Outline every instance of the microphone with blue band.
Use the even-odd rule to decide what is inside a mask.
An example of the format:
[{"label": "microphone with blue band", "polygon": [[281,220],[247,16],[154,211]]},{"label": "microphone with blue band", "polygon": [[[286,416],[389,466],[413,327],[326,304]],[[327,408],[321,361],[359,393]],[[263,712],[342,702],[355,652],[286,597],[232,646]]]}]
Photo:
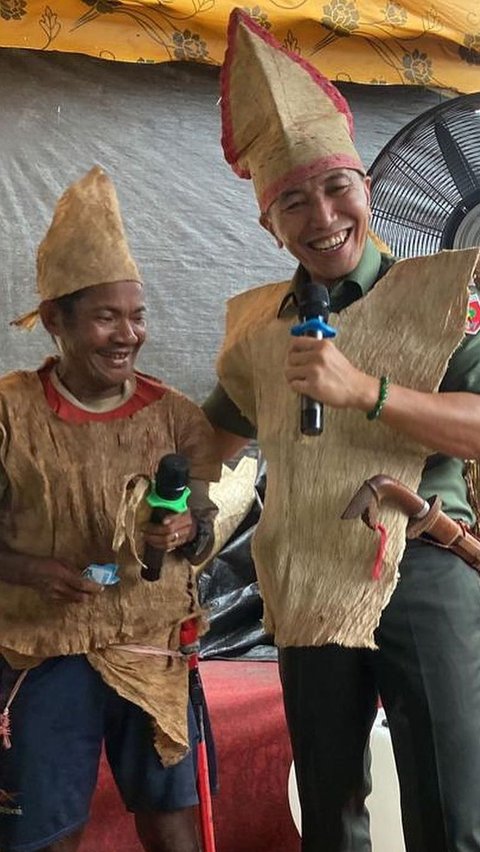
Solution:
[{"label": "microphone with blue band", "polygon": [[[319,339],[336,337],[336,330],[327,324],[330,310],[330,299],[328,290],[325,285],[306,280],[298,284],[297,293],[298,316],[301,323],[291,328],[291,334],[295,336],[306,336]],[[323,404],[307,396],[301,395],[301,419],[300,426],[302,434],[312,436],[320,435],[323,431],[324,425],[324,419]]]}]

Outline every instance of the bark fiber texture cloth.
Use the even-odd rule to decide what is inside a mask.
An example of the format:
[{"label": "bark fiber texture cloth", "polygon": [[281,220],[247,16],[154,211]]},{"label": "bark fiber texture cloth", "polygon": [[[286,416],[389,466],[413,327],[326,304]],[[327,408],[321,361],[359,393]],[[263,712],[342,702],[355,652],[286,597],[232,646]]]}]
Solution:
[{"label": "bark fiber texture cloth", "polygon": [[[370,422],[361,411],[325,407],[325,429],[321,437],[302,437],[299,427],[299,398],[289,388],[283,374],[292,320],[276,318],[279,304],[291,284],[279,283],[252,290],[232,299],[229,305],[226,340],[218,362],[219,380],[242,412],[257,426],[259,443],[267,460],[268,480],[264,510],[254,538],[253,552],[265,607],[265,626],[281,647],[332,644],[374,648],[374,631],[396,585],[397,571],[405,545],[406,518],[388,509],[380,515],[389,532],[381,579],[371,579],[378,539],[361,521],[340,521],[342,512],[364,480],[380,472],[398,479],[416,491],[429,451],[378,421]],[[397,262],[369,294],[338,315],[332,314],[329,321],[339,330],[336,345],[359,369],[374,375],[388,375],[394,383],[425,392],[437,390],[450,358],[464,336],[470,283],[479,252],[473,249]]]},{"label": "bark fiber texture cloth", "polygon": [[141,474],[151,479],[163,454],[179,451],[188,458],[192,477],[209,481],[220,475],[213,451],[211,427],[198,409],[183,396],[167,388],[164,395],[129,418],[73,424],[60,419],[49,408],[37,373],[17,372],[0,380],[0,421],[3,437],[1,460],[10,484],[0,512],[0,539],[14,551],[66,561],[80,572],[90,563],[118,562],[120,581],[85,603],[46,602],[34,589],[0,583],[0,651],[14,668],[32,667],[45,658],[68,654],[84,654],[114,690],[143,708],[155,719],[157,747],[165,764],[178,761],[188,750],[186,718],[187,690],[187,664],[182,658],[144,655],[114,646],[141,645],[177,651],[181,621],[200,614],[192,566],[179,555],[165,554],[160,580],[151,584],[141,579],[137,559],[124,544],[116,554],[112,545],[127,483]]},{"label": "bark fiber texture cloth", "polygon": [[221,77],[222,143],[227,160],[238,175],[244,178],[252,178],[260,209],[265,213],[280,193],[319,173],[335,168],[353,168],[364,174],[365,170],[353,143],[353,120],[348,104],[337,89],[314,67],[300,60],[297,54],[290,54],[260,25],[244,11],[235,8],[230,17],[228,29],[228,45]]},{"label": "bark fiber texture cloth", "polygon": [[[130,252],[122,220],[115,188],[110,179],[99,166],[95,166],[84,176],[70,185],[56,204],[53,219],[37,253],[37,290],[41,301],[59,298],[90,287],[107,283],[132,280],[141,282],[139,270]],[[38,309],[34,309],[27,314],[13,321],[14,324],[30,330],[38,320]]]}]

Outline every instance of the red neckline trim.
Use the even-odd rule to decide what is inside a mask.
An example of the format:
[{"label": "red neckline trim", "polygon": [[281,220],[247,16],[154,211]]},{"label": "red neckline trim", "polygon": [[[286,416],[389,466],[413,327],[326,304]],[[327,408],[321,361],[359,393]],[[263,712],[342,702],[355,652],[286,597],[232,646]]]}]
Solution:
[{"label": "red neckline trim", "polygon": [[145,374],[135,372],[136,388],[132,397],[119,407],[107,412],[90,412],[77,407],[58,392],[51,380],[51,371],[55,363],[55,359],[51,359],[37,371],[38,376],[41,381],[47,404],[52,411],[62,420],[72,423],[81,424],[89,422],[104,422],[129,417],[156,401],[162,398],[167,389],[161,382]]}]

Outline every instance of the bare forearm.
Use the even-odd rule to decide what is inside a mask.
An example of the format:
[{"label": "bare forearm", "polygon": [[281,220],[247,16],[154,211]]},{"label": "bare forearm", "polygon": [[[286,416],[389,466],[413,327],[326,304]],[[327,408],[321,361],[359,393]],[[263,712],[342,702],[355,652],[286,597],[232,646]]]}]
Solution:
[{"label": "bare forearm", "polygon": [[[396,430],[434,451],[450,456],[466,459],[480,458],[480,396],[468,393],[424,393],[392,384],[389,389],[387,401],[381,414],[381,421]],[[372,379],[361,408],[366,412],[373,407],[378,396],[378,379]]]},{"label": "bare forearm", "polygon": [[66,602],[82,602],[101,592],[103,587],[96,583],[80,576],[79,572],[52,558],[36,557],[11,551],[4,545],[0,545],[0,581],[13,585],[29,587],[35,590],[44,598]]},{"label": "bare forearm", "polygon": [[15,553],[5,548],[5,546],[0,546],[0,581],[10,584],[24,586],[30,584],[29,579],[31,574],[31,570],[29,564],[29,557],[23,554]]},{"label": "bare forearm", "polygon": [[218,512],[218,508],[214,502],[209,498],[209,489],[210,483],[196,479],[192,479],[189,483],[190,490],[191,492],[188,503],[194,517],[208,520],[213,522]]},{"label": "bare forearm", "polygon": [[[425,393],[391,384],[386,402],[380,414],[381,421],[432,451],[463,459],[480,458],[480,395],[465,392],[443,393]],[[379,397],[380,383],[378,378],[367,374],[355,367],[336,347],[332,341],[309,338],[296,338],[291,345],[287,359],[286,378],[293,390],[336,408],[352,408],[366,413],[374,409]]]},{"label": "bare forearm", "polygon": [[194,533],[183,549],[183,553],[193,566],[200,564],[207,558],[213,547],[214,541],[214,521],[219,509],[209,497],[209,483],[198,480],[191,480],[190,484],[191,494],[189,501],[189,505],[195,520]]},{"label": "bare forearm", "polygon": [[232,433],[212,424],[214,426],[216,447],[218,455],[223,461],[227,461],[235,456],[249,443],[249,439]]}]

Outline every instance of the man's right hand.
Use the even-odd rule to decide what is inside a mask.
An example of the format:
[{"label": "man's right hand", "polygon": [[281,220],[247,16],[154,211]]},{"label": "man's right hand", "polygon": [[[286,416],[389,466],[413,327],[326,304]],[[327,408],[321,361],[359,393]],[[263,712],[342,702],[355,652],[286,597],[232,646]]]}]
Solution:
[{"label": "man's right hand", "polygon": [[[43,558],[27,556],[22,557],[15,555],[22,560],[21,564],[17,564],[17,583],[35,589],[45,600],[69,603],[70,602],[83,602],[89,600],[93,595],[103,592],[103,586],[88,579],[82,577],[72,568],[52,558]],[[14,583],[14,572],[12,572],[10,580]]]}]

